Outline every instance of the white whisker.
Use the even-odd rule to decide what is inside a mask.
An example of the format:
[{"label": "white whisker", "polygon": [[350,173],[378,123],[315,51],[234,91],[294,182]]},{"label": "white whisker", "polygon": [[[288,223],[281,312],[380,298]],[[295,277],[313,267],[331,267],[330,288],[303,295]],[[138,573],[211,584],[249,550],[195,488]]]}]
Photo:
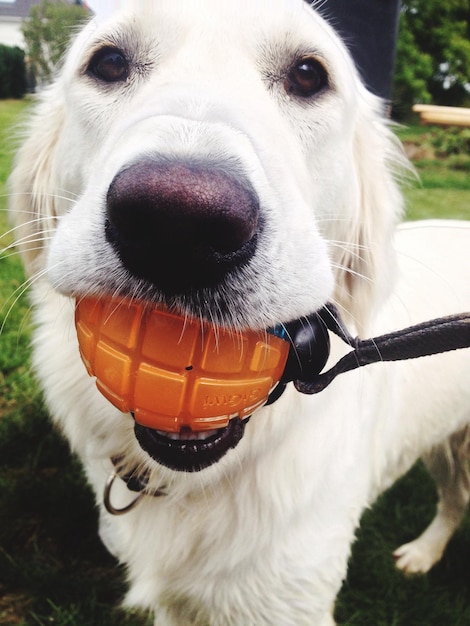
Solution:
[{"label": "white whisker", "polygon": [[8,307],[4,315],[3,321],[0,326],[0,335],[2,334],[6,323],[12,311],[19,300],[31,287],[35,282],[47,274],[47,269],[44,269],[32,276],[26,279],[21,285],[17,287],[5,302],[0,309],[2,315],[6,307]]}]

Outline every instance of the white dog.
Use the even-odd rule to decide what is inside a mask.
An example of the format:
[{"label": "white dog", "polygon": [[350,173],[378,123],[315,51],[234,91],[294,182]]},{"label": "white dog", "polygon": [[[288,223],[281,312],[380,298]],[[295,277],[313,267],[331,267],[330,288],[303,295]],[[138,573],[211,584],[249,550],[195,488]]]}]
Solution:
[{"label": "white dog", "polygon": [[[89,23],[77,37],[54,84],[42,95],[12,175],[12,212],[30,280],[35,309],[35,365],[53,417],[81,458],[101,511],[101,536],[111,552],[126,564],[130,588],[126,602],[154,611],[156,625],[289,626],[333,624],[333,602],[344,578],[354,534],[364,508],[423,454],[438,483],[441,497],[436,518],[420,538],[396,551],[398,566],[407,572],[425,572],[439,559],[466,506],[470,491],[465,456],[469,449],[470,397],[468,349],[395,364],[378,364],[345,374],[316,396],[301,395],[291,384],[279,400],[256,411],[235,448],[228,430],[194,442],[204,468],[171,469],[160,462],[151,442],[141,448],[135,436],[133,416],[119,412],[101,395],[80,360],[74,323],[74,299],[89,294],[118,294],[165,303],[183,312],[229,328],[263,329],[313,313],[329,301],[337,304],[349,329],[363,337],[470,308],[469,228],[460,223],[421,223],[394,230],[403,210],[395,175],[405,161],[381,114],[381,103],[364,89],[345,47],[329,25],[303,0],[255,0],[241,5],[235,0],[157,0],[138,3]],[[140,480],[144,495],[126,515],[111,515],[103,507],[103,490],[116,462]],[[135,496],[124,480],[116,479],[110,496],[114,509],[124,508]],[[219,462],[203,462],[209,446],[219,447]],[[178,437],[165,442],[178,455]],[[333,342],[334,359],[343,350]]]}]

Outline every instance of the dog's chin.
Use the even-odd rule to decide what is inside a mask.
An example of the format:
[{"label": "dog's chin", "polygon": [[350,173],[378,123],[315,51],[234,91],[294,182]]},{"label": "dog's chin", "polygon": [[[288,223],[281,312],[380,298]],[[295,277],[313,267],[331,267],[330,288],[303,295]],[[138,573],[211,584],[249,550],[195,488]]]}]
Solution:
[{"label": "dog's chin", "polygon": [[153,459],[158,463],[172,470],[182,472],[198,472],[216,463],[231,449],[236,447],[243,437],[245,426],[248,419],[232,418],[225,428],[199,433],[183,432],[179,434],[167,433],[149,428],[136,423],[134,429],[137,440],[141,448]]}]

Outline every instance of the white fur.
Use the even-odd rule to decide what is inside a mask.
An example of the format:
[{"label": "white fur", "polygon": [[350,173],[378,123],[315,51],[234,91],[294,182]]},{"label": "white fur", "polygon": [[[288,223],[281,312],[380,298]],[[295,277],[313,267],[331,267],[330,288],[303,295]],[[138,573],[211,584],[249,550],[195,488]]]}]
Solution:
[{"label": "white fur", "polygon": [[[440,555],[449,536],[447,518],[455,528],[469,498],[468,479],[461,456],[469,437],[464,430],[469,421],[468,350],[404,363],[380,364],[344,375],[318,396],[302,396],[291,387],[274,405],[260,409],[252,418],[241,443],[216,464],[196,474],[177,473],[156,465],[134,439],[132,417],[118,412],[99,394],[79,359],[73,317],[76,294],[113,292],[129,279],[103,234],[104,200],[108,185],[121,166],[146,152],[209,158],[241,168],[257,192],[269,235],[259,247],[249,268],[226,295],[232,312],[223,322],[235,326],[265,327],[313,312],[331,298],[340,306],[351,328],[364,336],[470,308],[468,253],[470,229],[465,223],[425,223],[406,226],[392,235],[403,208],[393,172],[404,160],[381,115],[381,104],[363,88],[346,50],[331,28],[302,0],[255,0],[241,7],[235,0],[157,0],[138,3],[121,14],[89,24],[76,40],[55,83],[42,96],[12,174],[13,216],[32,285],[36,324],[35,366],[53,416],[82,460],[102,513],[101,535],[110,549],[127,567],[129,583],[128,603],[153,610],[156,625],[263,626],[328,626],[334,600],[344,578],[351,545],[362,511],[421,455],[432,450],[443,495],[438,521],[423,538],[398,550],[398,566],[408,571],[426,571]],[[167,485],[167,497],[145,497],[134,511],[116,518],[103,511],[102,492],[115,454],[124,454],[129,465],[148,468],[152,487]],[[125,87],[99,88],[83,72],[98,42],[112,42],[133,49],[146,69]],[[286,95],[279,77],[300,53],[312,53],[322,59],[330,75],[330,88],[318,98],[304,100]],[[114,505],[121,506],[134,497],[121,482],[113,490]],[[451,470],[435,459],[452,459]],[[343,350],[333,342],[333,359]],[[216,314],[208,303],[202,315]]]}]

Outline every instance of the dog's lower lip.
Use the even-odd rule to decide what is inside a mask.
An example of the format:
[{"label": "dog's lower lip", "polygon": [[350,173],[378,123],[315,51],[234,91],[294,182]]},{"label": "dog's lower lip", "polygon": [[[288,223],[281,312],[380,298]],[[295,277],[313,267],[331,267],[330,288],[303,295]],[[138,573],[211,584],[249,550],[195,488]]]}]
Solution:
[{"label": "dog's lower lip", "polygon": [[231,448],[235,448],[243,437],[245,426],[248,419],[232,418],[226,428],[206,432],[204,435],[198,434],[197,438],[175,435],[148,428],[136,423],[134,429],[138,443],[155,461],[175,471],[196,472],[206,468],[220,460]]}]

